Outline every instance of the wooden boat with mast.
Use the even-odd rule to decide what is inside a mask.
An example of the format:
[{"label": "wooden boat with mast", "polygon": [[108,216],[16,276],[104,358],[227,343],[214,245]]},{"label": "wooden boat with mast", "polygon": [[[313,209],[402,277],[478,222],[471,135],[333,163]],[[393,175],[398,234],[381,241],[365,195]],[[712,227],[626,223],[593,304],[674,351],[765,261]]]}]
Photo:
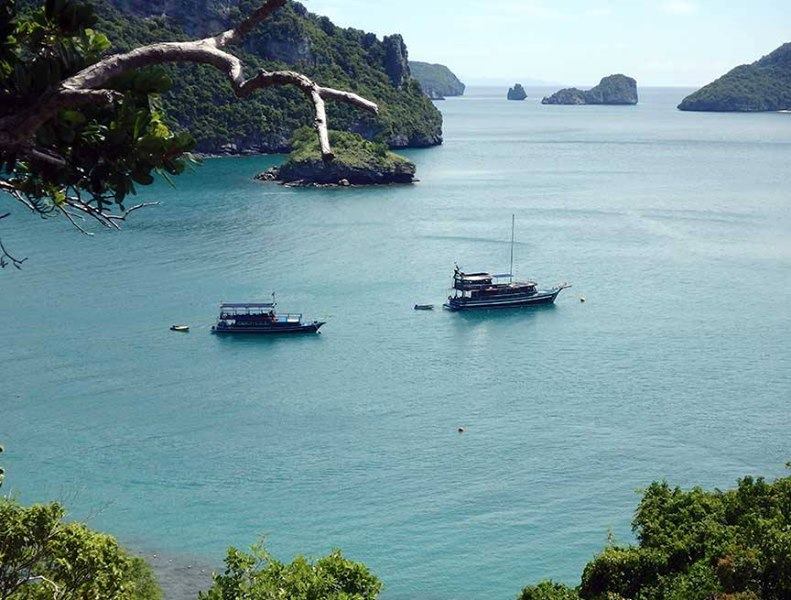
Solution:
[{"label": "wooden boat with mast", "polygon": [[553,303],[562,290],[571,287],[567,282],[547,289],[540,289],[535,281],[514,281],[513,268],[515,219],[512,214],[512,224],[510,272],[505,274],[491,274],[486,272],[464,273],[455,265],[453,284],[454,295],[448,297],[448,301],[443,306],[447,309],[453,311],[480,309],[523,307]]}]

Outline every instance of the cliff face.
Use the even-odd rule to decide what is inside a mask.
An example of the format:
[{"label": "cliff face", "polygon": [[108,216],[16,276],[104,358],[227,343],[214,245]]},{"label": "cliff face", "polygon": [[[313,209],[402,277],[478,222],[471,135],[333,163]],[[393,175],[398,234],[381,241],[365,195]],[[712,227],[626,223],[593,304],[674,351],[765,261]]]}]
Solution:
[{"label": "cliff face", "polygon": [[407,48],[400,33],[383,37],[382,44],[384,48],[384,68],[393,86],[398,88],[403,85],[411,78]]},{"label": "cliff face", "polygon": [[427,96],[434,99],[440,99],[445,97],[458,96],[463,95],[466,87],[450,69],[444,65],[415,61],[410,61],[409,65],[411,70],[412,76],[419,82],[422,89]]},{"label": "cliff face", "polygon": [[[291,1],[247,37],[239,55],[251,72],[257,69],[294,69],[306,74],[323,85],[354,91],[378,103],[381,110],[376,117],[332,101],[327,104],[330,125],[336,129],[356,132],[368,138],[386,141],[392,147],[420,147],[442,143],[442,117],[410,74],[407,48],[402,37],[397,34],[380,39],[374,34],[335,26],[328,18],[311,14],[299,3]],[[289,88],[272,88],[259,91],[243,101],[235,97],[220,74],[208,67],[194,66],[167,67],[175,85],[164,98],[167,113],[176,125],[188,130],[196,137],[198,151],[210,153],[288,152],[293,131],[313,120],[312,108],[299,91]],[[116,50],[125,50],[144,43],[199,37],[220,31],[241,20],[251,6],[246,0],[94,0],[101,18],[97,28],[108,34]]]},{"label": "cliff face", "polygon": [[726,111],[743,112],[791,110],[791,43],[786,43],[768,55],[749,65],[738,66],[723,76],[682,100],[678,108],[687,111]]},{"label": "cliff face", "polygon": [[513,88],[509,88],[507,95],[508,100],[518,101],[522,101],[527,98],[527,94],[522,85],[518,83],[516,83]]},{"label": "cliff face", "polygon": [[608,105],[633,105],[638,103],[638,97],[636,80],[621,74],[617,74],[603,78],[599,84],[590,90],[584,91],[577,88],[569,88],[563,89],[548,97],[542,98],[542,104],[580,105],[585,104]]}]

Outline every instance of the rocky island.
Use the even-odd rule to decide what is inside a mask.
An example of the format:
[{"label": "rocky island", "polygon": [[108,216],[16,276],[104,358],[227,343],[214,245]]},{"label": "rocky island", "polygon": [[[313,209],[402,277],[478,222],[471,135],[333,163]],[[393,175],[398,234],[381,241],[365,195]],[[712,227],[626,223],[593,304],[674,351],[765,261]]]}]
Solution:
[{"label": "rocky island", "polygon": [[524,88],[520,83],[516,83],[513,87],[508,89],[507,98],[509,100],[518,101],[522,101],[527,98],[527,94]]},{"label": "rocky island", "polygon": [[267,181],[278,181],[285,185],[300,186],[329,186],[374,185],[396,183],[413,183],[416,169],[412,162],[388,150],[385,144],[366,140],[356,134],[336,131],[330,131],[330,142],[336,157],[329,162],[322,159],[318,139],[313,129],[306,127],[296,132],[292,141],[292,150],[286,162],[256,175],[256,179]]},{"label": "rocky island", "polygon": [[749,112],[791,110],[791,42],[781,46],[766,56],[751,64],[738,66],[721,77],[685,98],[678,107],[682,111],[691,111]]},{"label": "rocky island", "polygon": [[636,79],[620,74],[615,74],[603,78],[598,85],[586,91],[575,88],[566,88],[542,99],[542,104],[559,105],[583,105],[587,104],[598,105],[634,105],[638,103],[638,97]]},{"label": "rocky island", "polygon": [[459,96],[463,95],[466,87],[458,78],[447,66],[439,64],[434,64],[417,61],[409,61],[409,65],[412,76],[418,81],[424,93],[431,99],[443,99],[447,97]]},{"label": "rocky island", "polygon": [[[312,14],[299,2],[290,1],[247,36],[244,46],[245,62],[253,69],[293,69],[307,75],[322,85],[356,92],[378,103],[381,110],[377,116],[341,107],[330,107],[330,123],[335,129],[356,132],[369,139],[384,139],[391,148],[432,146],[442,143],[442,116],[411,75],[406,44],[399,33],[382,37],[356,29],[337,27],[328,17]],[[196,152],[211,154],[242,154],[288,152],[293,131],[311,122],[310,109],[300,92],[292,88],[277,87],[258,91],[242,102],[238,100],[220,72],[195,66],[165,68],[174,84],[162,98],[167,114],[179,128],[190,131],[196,141]],[[238,0],[174,0],[104,0],[93,2],[99,19],[97,29],[107,34],[116,52],[156,41],[171,41],[205,36],[227,28],[238,18]]]}]

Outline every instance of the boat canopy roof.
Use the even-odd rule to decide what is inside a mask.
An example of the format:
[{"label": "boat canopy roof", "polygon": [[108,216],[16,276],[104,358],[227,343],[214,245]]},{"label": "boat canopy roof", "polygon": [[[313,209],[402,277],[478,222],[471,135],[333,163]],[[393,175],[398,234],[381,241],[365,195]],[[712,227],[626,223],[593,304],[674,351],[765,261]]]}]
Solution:
[{"label": "boat canopy roof", "polygon": [[272,309],[275,307],[275,303],[222,303],[220,306],[221,310],[232,309]]},{"label": "boat canopy roof", "polygon": [[276,306],[274,303],[269,302],[267,303],[222,303],[220,307],[227,308],[268,308]]},{"label": "boat canopy roof", "polygon": [[488,280],[491,280],[493,276],[491,274],[482,272],[478,273],[468,273],[459,272],[456,274],[456,278],[463,281],[472,282],[480,282]]}]

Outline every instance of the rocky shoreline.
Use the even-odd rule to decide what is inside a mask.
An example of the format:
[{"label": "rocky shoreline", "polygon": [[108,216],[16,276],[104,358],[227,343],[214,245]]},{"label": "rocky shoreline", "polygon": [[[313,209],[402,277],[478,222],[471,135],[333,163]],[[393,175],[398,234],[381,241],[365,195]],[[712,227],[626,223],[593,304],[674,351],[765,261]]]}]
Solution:
[{"label": "rocky shoreline", "polygon": [[416,182],[413,164],[411,172],[407,171],[397,173],[393,172],[351,168],[347,166],[338,167],[313,165],[300,165],[300,169],[294,170],[284,169],[284,165],[271,167],[253,177],[260,181],[278,183],[286,187],[315,187],[319,188],[350,187],[408,184]]},{"label": "rocky shoreline", "polygon": [[[194,155],[200,157],[254,156],[260,155],[287,154],[293,149],[289,138],[284,135],[283,139],[274,140],[270,143],[227,143],[216,146],[198,145],[197,150]],[[395,149],[426,148],[438,146],[444,142],[441,134],[432,135],[408,136],[395,133],[388,141],[388,148]],[[369,137],[364,134],[373,132],[362,132],[363,137]]]}]

